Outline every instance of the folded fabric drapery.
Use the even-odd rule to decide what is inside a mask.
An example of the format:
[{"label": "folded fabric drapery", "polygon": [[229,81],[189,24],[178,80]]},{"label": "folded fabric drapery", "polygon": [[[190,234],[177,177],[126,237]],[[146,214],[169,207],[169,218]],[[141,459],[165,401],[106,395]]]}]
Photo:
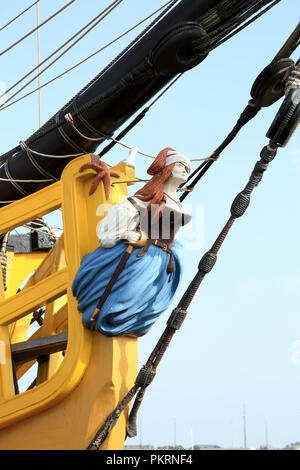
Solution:
[{"label": "folded fabric drapery", "polygon": [[135,248],[97,317],[96,321],[90,322],[91,317],[100,298],[127,247],[125,243],[119,243],[109,249],[100,246],[93,252],[85,256],[82,261],[73,283],[73,292],[78,301],[78,310],[83,313],[82,318],[83,324],[108,336],[132,334],[139,336],[146,334],[162,312],[168,308],[175,294],[182,275],[182,264],[183,246],[177,240],[172,250],[175,270],[171,273],[167,273],[167,268],[169,261],[169,254],[156,246],[151,245],[147,253],[142,257],[137,256],[141,249]]}]

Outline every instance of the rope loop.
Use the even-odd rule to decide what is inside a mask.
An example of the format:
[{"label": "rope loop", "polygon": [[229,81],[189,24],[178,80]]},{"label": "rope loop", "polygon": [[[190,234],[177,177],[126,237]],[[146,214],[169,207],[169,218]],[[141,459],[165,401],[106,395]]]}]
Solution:
[{"label": "rope loop", "polygon": [[54,155],[46,154],[32,150],[33,149],[30,149],[24,141],[20,141],[19,144],[21,150],[25,151],[29,152],[28,151],[36,155],[47,158],[61,159],[78,157],[84,155],[85,153],[72,154],[64,155]]}]

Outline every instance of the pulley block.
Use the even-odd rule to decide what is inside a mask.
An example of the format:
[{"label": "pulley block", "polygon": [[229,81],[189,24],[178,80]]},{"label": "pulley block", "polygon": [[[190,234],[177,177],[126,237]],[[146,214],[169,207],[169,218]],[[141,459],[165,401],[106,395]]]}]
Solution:
[{"label": "pulley block", "polygon": [[263,69],[254,82],[250,94],[253,99],[258,106],[265,107],[272,105],[274,103],[284,95],[286,79],[290,70],[294,65],[293,60],[286,58],[282,58],[271,63]]},{"label": "pulley block", "polygon": [[300,88],[291,88],[289,92],[277,113],[266,135],[271,141],[270,145],[271,147],[274,145],[280,147],[286,146],[296,129],[300,122]]},{"label": "pulley block", "polygon": [[186,71],[194,67],[204,60],[208,54],[205,50],[209,43],[209,38],[204,28],[197,23],[193,22],[184,22],[176,25],[167,32],[159,41],[152,51],[151,56],[151,61],[157,74],[165,76],[172,76]]}]

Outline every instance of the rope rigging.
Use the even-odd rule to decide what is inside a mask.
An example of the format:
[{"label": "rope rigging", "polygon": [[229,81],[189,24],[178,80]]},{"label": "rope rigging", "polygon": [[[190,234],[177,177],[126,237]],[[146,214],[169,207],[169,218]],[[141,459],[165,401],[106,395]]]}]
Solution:
[{"label": "rope rigging", "polygon": [[[29,148],[25,142],[21,141],[19,142],[20,148],[25,151],[32,162],[37,168],[39,172],[45,176],[49,176],[52,178],[43,180],[35,179],[25,179],[27,180],[12,178],[8,172],[7,163],[7,159],[5,165],[7,178],[0,178],[0,181],[8,181],[13,184],[20,183],[34,183],[53,182],[58,180],[54,177],[53,176],[43,172],[41,167],[37,164],[36,160],[33,160],[32,154],[43,157],[48,158],[58,159],[73,158],[81,156],[85,154],[84,152],[78,154],[60,155],[53,155],[41,153]],[[166,89],[161,92],[146,109],[142,111],[136,119],[115,139],[93,128],[92,129],[95,133],[101,135],[101,139],[102,141],[103,137],[112,141],[104,150],[105,154],[113,145],[119,144],[129,149],[133,148],[121,141],[121,135],[124,136],[145,114],[182,75],[179,75],[168,85]],[[99,138],[94,139],[84,135],[75,127],[73,118],[71,114],[65,116],[66,121],[72,126],[77,133],[86,139],[90,140],[101,140]],[[138,151],[140,154],[154,159],[155,157],[144,152]],[[144,182],[148,181],[136,177],[136,180],[131,182]],[[11,203],[16,201],[0,201],[0,203]],[[112,184],[119,184],[116,182]]]},{"label": "rope rigging", "polygon": [[[104,136],[107,140],[111,140],[110,149],[112,145],[118,144],[130,150],[134,148],[128,145],[123,142],[118,139],[120,138],[114,138],[104,134],[100,131],[94,129],[94,131],[103,135],[99,138],[95,138],[82,134],[77,128],[74,123],[73,116],[69,113],[64,116],[69,125],[74,129],[77,134],[87,140],[96,141],[102,141]],[[150,158],[155,159],[156,157],[147,153],[138,150],[137,153],[146,156]],[[206,158],[191,159],[191,161],[206,160],[204,161],[210,160],[211,157],[204,157]],[[160,96],[147,108],[147,112],[149,110],[151,105],[154,104],[162,95],[164,92],[160,94]],[[141,120],[140,115],[134,120],[136,125],[137,119]],[[144,116],[146,111],[144,109],[141,114]],[[174,80],[168,88],[175,82]],[[131,122],[130,127],[131,128],[133,127]],[[122,134],[124,136],[125,129]]]},{"label": "rope rigging", "polygon": [[[215,30],[219,35],[227,29],[232,29],[245,20],[245,12],[242,14],[234,16],[233,21],[228,21],[223,18],[223,13],[217,9],[213,8],[208,15],[204,16],[202,22],[204,26],[211,30],[210,36],[211,40],[211,48],[213,45]],[[74,98],[67,103],[61,111],[67,107],[71,103],[75,103],[76,99],[98,78],[100,77],[126,53],[130,48],[134,46],[136,42],[142,38],[179,0],[174,0],[169,2],[162,7],[167,6],[154,21],[150,24],[110,63],[89,83],[81,90],[77,94]],[[56,129],[58,129],[65,124],[65,120],[61,118],[55,119],[51,118],[46,124],[29,138],[26,142],[28,146],[40,138],[44,137],[50,132]],[[77,108],[72,114],[81,118],[83,113],[88,110],[90,110],[99,103],[99,99],[95,98],[89,102],[80,109]],[[11,156],[17,153],[21,149],[20,145],[0,157],[0,161],[6,161]],[[262,5],[269,2],[257,0],[252,8],[257,10],[260,9]],[[216,20],[220,21],[224,20],[224,25],[220,28],[213,30]],[[252,15],[253,10],[249,9],[248,17]],[[226,0],[226,8],[230,6]],[[8,106],[12,104],[11,102]]]},{"label": "rope rigging", "polygon": [[236,124],[224,140],[210,156],[212,161],[204,162],[189,176],[187,182],[194,178],[194,179],[187,187],[188,191],[184,192],[180,198],[181,203],[185,199],[189,192],[193,190],[196,185],[216,160],[220,157],[221,153],[232,141],[243,127],[264,107],[271,105],[280,98],[285,92],[298,83],[300,76],[299,63],[295,65],[292,60],[288,58],[295,49],[299,43],[300,33],[300,23],[299,23],[284,45],[276,55],[273,60],[258,76],[254,82],[250,92],[251,98],[246,107],[241,114]]},{"label": "rope rigging", "polygon": [[[46,58],[37,66],[34,68],[14,84],[6,90],[6,92],[0,96],[0,98],[6,95],[13,89],[42,65],[46,62],[64,47],[67,45],[77,36],[89,26],[92,24],[92,26],[86,31],[64,51],[44,68],[44,69],[40,71],[16,92],[9,97],[5,99],[5,104],[12,100],[16,96],[29,85],[33,82],[38,78],[55,63],[63,56],[69,51],[82,39],[91,31],[111,13],[123,0],[114,0],[110,5],[103,10],[92,20],[79,31]],[[41,88],[41,85],[37,89],[38,92]]]},{"label": "rope rigging", "polygon": [[[72,47],[76,44],[79,40],[78,40],[49,65],[42,71],[38,74],[23,87],[17,92],[8,99],[6,101],[0,108],[0,112],[1,111],[24,99],[29,96],[52,83],[81,65],[113,44],[128,34],[161,10],[168,4],[174,5],[178,0],[169,0],[168,2],[148,16],[120,35],[99,49],[82,60],[47,82],[38,87],[7,105],[6,103],[8,102],[38,77],[54,63]],[[160,14],[150,26],[149,24],[145,31],[147,30],[155,23],[159,20],[161,16]],[[112,3],[116,3],[115,7],[124,0],[118,0]],[[85,87],[80,93],[84,91],[88,87]],[[134,41],[134,44],[137,40],[137,37]],[[164,15],[167,10],[164,10]],[[75,101],[76,97],[73,98]],[[116,59],[112,62],[114,63]],[[108,68],[106,66],[105,70]],[[128,47],[125,49],[128,50]],[[79,94],[75,95],[78,96]]]},{"label": "rope rigging", "polygon": [[[57,241],[59,237],[54,231],[55,230],[62,231],[62,228],[50,225],[47,221],[42,218],[40,218],[21,226],[30,230],[30,233],[35,232],[49,235],[50,241],[51,239],[53,243]],[[3,285],[5,292],[7,289],[7,248],[9,243],[9,239],[13,231],[8,231],[3,235],[1,239],[0,256],[0,261],[2,273]],[[18,233],[16,229],[14,230]],[[36,320],[36,318],[33,319]]]},{"label": "rope rigging", "polygon": [[[226,28],[221,28],[217,31],[218,33],[215,38],[215,44],[211,50],[219,46],[237,34],[272,8],[282,0],[273,0],[270,5],[260,12],[254,16],[250,20],[246,22],[241,26],[238,26],[244,21],[252,16],[257,9],[257,5],[255,1],[250,7],[244,14],[240,16],[238,15],[232,19],[229,23]],[[263,7],[271,1],[269,0],[265,0],[260,3],[259,9]],[[223,36],[225,32],[225,37]]]},{"label": "rope rigging", "polygon": [[[251,93],[254,99],[250,100],[247,106],[241,115],[236,125],[220,146],[207,158],[193,159],[204,161],[190,176],[188,181],[198,173],[199,173],[190,185],[179,189],[184,192],[180,199],[182,202],[188,193],[192,191],[197,183],[209,168],[213,162],[217,160],[224,149],[233,139],[244,125],[257,114],[261,107],[255,100],[263,106],[270,104],[264,102],[264,95],[268,90],[269,82],[265,84],[265,78],[266,71],[264,70],[256,80],[252,88]],[[92,141],[103,140],[103,137],[112,141],[100,154],[100,158],[117,143],[127,148],[133,148],[123,143],[120,139],[141,120],[153,105],[183,74],[179,74],[166,88],[166,89],[127,126],[116,139],[92,127],[90,124],[88,126],[92,131],[101,136],[99,139],[87,136],[81,133],[75,126],[73,116],[69,113],[64,116],[67,123],[74,129],[77,134],[86,139]],[[1,178],[1,181],[10,181],[20,193],[27,196],[27,192],[18,185],[18,183],[32,183],[52,182],[58,179],[43,170],[33,158],[31,154],[49,158],[73,158],[84,154],[85,150],[77,154],[61,155],[52,155],[34,151],[29,148],[27,144],[22,141],[20,143],[20,149],[25,150],[28,156],[39,173],[49,178],[43,179],[31,179],[26,180],[13,178],[9,171],[6,162],[5,169],[6,178]],[[299,24],[276,57],[278,57],[289,50],[295,48],[295,42],[299,42]],[[291,69],[293,62],[288,59],[285,64],[280,63],[283,59],[279,59],[271,64],[265,69],[267,69],[275,65],[275,72],[280,74],[280,80],[283,80],[281,76]],[[100,20],[103,13],[107,14],[123,0],[116,0],[100,13]],[[141,154],[154,159],[155,157],[144,152],[139,151]],[[79,110],[75,108],[75,113],[82,119],[79,113]],[[263,89],[256,84],[263,83]],[[168,8],[176,2],[172,1]],[[74,148],[81,148],[74,144]],[[61,135],[66,138],[65,132]],[[58,130],[60,124],[57,120]],[[294,67],[294,73],[299,73],[297,72]],[[280,62],[279,70],[277,65]],[[167,11],[165,9],[162,15]],[[153,23],[157,21],[156,17]],[[85,125],[89,124],[85,121]],[[271,76],[272,80],[275,77]]]},{"label": "rope rigging", "polygon": [[[2,110],[22,100],[65,75],[90,59],[114,42],[118,40],[145,21],[160,10],[170,3],[169,7],[163,12],[163,16],[171,6],[172,7],[179,0],[171,0],[164,5],[131,29],[127,31],[107,45],[92,54],[82,61],[81,61],[57,76],[18,99],[7,105],[3,104],[0,108]],[[216,41],[214,45],[209,46],[205,52],[208,53],[239,32],[265,13],[282,0],[274,0],[274,2],[265,9],[256,15],[243,25],[221,40],[218,39],[227,31],[224,27],[219,28],[218,33],[215,38]],[[252,15],[257,9],[257,4],[256,4],[246,12],[248,13],[241,16],[237,16],[231,21],[227,27],[228,30],[234,29],[238,25],[240,24]],[[120,54],[114,59],[113,63],[119,58],[141,37],[145,34],[146,30],[150,29],[161,16],[160,16],[144,31]],[[33,78],[15,94],[5,101],[8,102],[34,80]],[[36,69],[35,68],[26,75],[11,87],[7,92],[13,88]],[[258,7],[260,8],[265,4],[270,2],[270,0],[265,0],[262,2],[256,2],[263,4]],[[61,57],[60,56],[42,71],[42,73]],[[44,60],[47,60],[60,49],[60,48]],[[87,87],[87,86],[79,92],[76,96],[82,93]],[[39,74],[34,77],[35,79],[41,75]],[[107,70],[111,64],[104,69]],[[195,50],[197,50],[197,45],[195,45]],[[201,53],[205,53],[201,49]],[[99,74],[96,78],[100,76]]]},{"label": "rope rigging", "polygon": [[68,7],[76,1],[77,0],[71,0],[71,1],[62,7],[62,8],[57,11],[38,26],[29,32],[24,36],[11,45],[7,48],[1,52],[0,51],[0,56],[4,55],[6,53],[17,45],[39,29],[50,21],[58,15]]},{"label": "rope rigging", "polygon": [[38,4],[40,0],[37,0],[20,13],[7,23],[5,25],[0,28],[0,32],[19,18],[25,13],[28,11],[37,4]]},{"label": "rope rigging", "polygon": [[[286,59],[278,59],[265,68],[257,78],[253,85],[251,92],[252,98],[245,109],[242,113],[233,129],[219,147],[208,157],[194,160],[203,160],[203,163],[189,176],[188,181],[196,175],[195,179],[187,186],[180,190],[184,192],[180,199],[181,202],[193,190],[195,186],[210,167],[219,157],[221,153],[229,144],[234,138],[242,127],[259,112],[262,106],[266,106],[270,104],[274,101],[274,96],[269,97],[270,80],[272,81],[276,80],[276,89],[275,98],[277,99],[281,96],[283,88],[277,89],[279,82],[285,83],[284,78],[289,71],[288,79],[290,84],[297,80],[299,73],[292,60]],[[147,107],[123,130],[119,136],[115,139],[90,126],[92,131],[101,136],[100,138],[92,138],[81,133],[75,126],[73,116],[70,114],[65,115],[65,119],[80,136],[88,140],[97,141],[103,140],[103,136],[107,139],[111,140],[111,144],[104,148],[99,155],[101,157],[111,149],[113,145],[118,144],[130,149],[133,148],[119,140],[127,133],[142,119],[149,110],[163,95],[182,75],[181,73],[159,95],[155,98],[151,104]],[[31,150],[22,140],[19,147],[29,154],[32,153],[43,157],[54,158],[67,158],[76,157],[84,154],[85,152],[77,154],[61,155],[63,156],[45,154]],[[55,181],[56,178],[40,180],[19,180],[9,177],[8,173],[8,179],[15,183],[34,182],[48,182]],[[155,158],[154,156],[144,152],[139,151],[138,153],[151,158]],[[287,41],[290,50],[294,47],[294,43]],[[269,79],[266,83],[266,72],[268,72]],[[295,32],[290,36],[295,40]],[[287,48],[282,49],[282,53],[287,52]],[[299,24],[295,31],[299,33]],[[259,103],[258,105],[255,100]]]}]

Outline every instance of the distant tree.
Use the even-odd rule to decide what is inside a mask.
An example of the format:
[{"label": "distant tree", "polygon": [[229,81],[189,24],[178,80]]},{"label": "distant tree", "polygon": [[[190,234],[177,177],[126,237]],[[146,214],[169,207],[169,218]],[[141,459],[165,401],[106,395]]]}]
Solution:
[{"label": "distant tree", "polygon": [[[221,447],[217,445],[205,445],[197,444],[193,446],[193,449],[195,450],[208,449],[206,448],[213,449],[220,449]],[[191,447],[188,449],[191,450]]]},{"label": "distant tree", "polygon": [[296,441],[298,442],[291,443],[285,446],[283,450],[290,450],[299,449],[300,447],[300,442]]}]

